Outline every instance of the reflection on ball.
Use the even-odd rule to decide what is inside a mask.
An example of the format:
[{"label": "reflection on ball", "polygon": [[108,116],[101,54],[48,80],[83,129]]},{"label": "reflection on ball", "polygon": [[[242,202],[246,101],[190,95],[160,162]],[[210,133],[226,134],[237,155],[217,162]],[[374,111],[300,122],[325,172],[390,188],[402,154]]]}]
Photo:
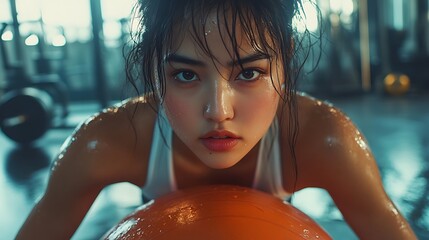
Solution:
[{"label": "reflection on ball", "polygon": [[105,235],[105,239],[169,239],[220,239],[225,240],[234,239],[331,239],[327,233],[315,222],[302,212],[290,205],[268,194],[252,189],[242,187],[222,185],[214,185],[178,191],[147,203],[125,218]]},{"label": "reflection on ball", "polygon": [[386,92],[392,95],[400,95],[404,94],[408,92],[410,88],[410,80],[408,76],[403,74],[398,74],[390,73],[385,77],[384,82],[384,87]]}]

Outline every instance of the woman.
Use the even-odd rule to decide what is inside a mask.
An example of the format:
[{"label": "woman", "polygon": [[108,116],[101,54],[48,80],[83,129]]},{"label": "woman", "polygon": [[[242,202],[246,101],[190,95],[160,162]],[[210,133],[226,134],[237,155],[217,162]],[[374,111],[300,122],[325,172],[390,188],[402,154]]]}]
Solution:
[{"label": "woman", "polygon": [[141,15],[141,31],[135,37],[136,44],[128,59],[128,78],[142,80],[146,91],[142,97],[130,100],[96,115],[80,126],[65,144],[52,170],[46,193],[34,209],[18,235],[18,239],[65,239],[71,237],[99,193],[107,185],[118,182],[129,182],[141,187],[146,198],[155,198],[174,190],[205,184],[231,184],[257,188],[284,199],[295,192],[308,187],[319,187],[328,191],[349,224],[361,239],[416,239],[414,233],[384,191],[374,159],[363,137],[349,119],[335,108],[302,94],[295,94],[295,81],[301,65],[296,62],[298,52],[307,51],[293,33],[292,20],[299,7],[300,2],[291,0],[185,0],[181,1],[161,0],[141,0],[138,10]]}]

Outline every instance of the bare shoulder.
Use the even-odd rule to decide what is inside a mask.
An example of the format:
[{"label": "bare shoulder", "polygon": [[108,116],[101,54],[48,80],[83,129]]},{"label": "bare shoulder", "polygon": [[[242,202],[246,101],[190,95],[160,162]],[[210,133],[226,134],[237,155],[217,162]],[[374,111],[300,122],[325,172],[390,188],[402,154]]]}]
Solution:
[{"label": "bare shoulder", "polygon": [[143,186],[146,175],[147,163],[145,159],[148,154],[153,124],[156,115],[144,97],[129,100],[100,112],[91,117],[79,126],[64,144],[52,168],[46,192],[35,207],[21,229],[18,238],[30,239],[34,236],[45,236],[36,238],[52,238],[51,232],[45,230],[45,225],[55,229],[54,238],[61,239],[70,239],[101,190],[108,185],[117,182],[130,182],[139,186]]},{"label": "bare shoulder", "polygon": [[[332,176],[358,165],[367,164],[374,165],[372,155],[365,139],[351,119],[339,109],[329,103],[309,96],[305,94],[299,93],[297,97],[299,132],[295,147],[297,164],[300,177],[297,184],[298,189],[309,187],[318,187],[327,188],[331,185],[329,182]],[[288,137],[283,134],[284,138]]]},{"label": "bare shoulder", "polygon": [[298,98],[299,118],[299,133],[296,146],[296,160],[298,171],[297,190],[307,187],[319,187],[327,190],[348,223],[361,239],[416,239],[409,225],[389,198],[384,190],[376,162],[364,137],[351,120],[342,112],[330,104],[301,94]]},{"label": "bare shoulder", "polygon": [[[75,138],[82,135],[87,135],[91,136],[94,135],[99,138],[108,137],[104,140],[114,141],[131,139],[134,134],[134,138],[143,138],[147,137],[147,131],[151,129],[155,118],[156,118],[156,114],[155,110],[145,97],[139,97],[137,98],[128,99],[105,109],[93,115],[76,128],[74,135]],[[117,138],[112,138],[114,134],[118,134]]]},{"label": "bare shoulder", "polygon": [[299,93],[297,96],[299,119],[299,123],[302,124],[300,130],[304,135],[308,132],[313,132],[312,136],[313,135],[319,136],[326,137],[326,134],[330,135],[337,131],[342,132],[346,132],[349,134],[351,130],[355,133],[356,127],[347,115],[338,108],[329,102],[320,100],[303,93]]},{"label": "bare shoulder", "polygon": [[156,118],[156,113],[149,102],[143,97],[140,98],[130,99],[108,108],[92,116],[75,129],[73,134],[67,139],[62,148],[52,172],[53,178],[57,177],[67,179],[73,176],[68,176],[70,172],[79,172],[81,179],[87,183],[102,185],[106,185],[117,182],[129,182],[143,186],[147,167],[147,159],[149,154],[152,136],[154,122]]}]

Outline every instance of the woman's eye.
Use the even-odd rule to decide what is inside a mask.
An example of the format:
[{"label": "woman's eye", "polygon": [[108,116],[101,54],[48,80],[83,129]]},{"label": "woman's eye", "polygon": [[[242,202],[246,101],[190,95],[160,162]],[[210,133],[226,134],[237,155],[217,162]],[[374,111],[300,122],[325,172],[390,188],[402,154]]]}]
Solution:
[{"label": "woman's eye", "polygon": [[182,71],[174,75],[175,79],[176,79],[182,82],[189,82],[194,81],[198,79],[196,74],[191,71]]},{"label": "woman's eye", "polygon": [[244,70],[239,74],[237,78],[238,80],[251,81],[256,79],[259,78],[259,77],[261,73],[260,71],[253,69],[248,69]]}]

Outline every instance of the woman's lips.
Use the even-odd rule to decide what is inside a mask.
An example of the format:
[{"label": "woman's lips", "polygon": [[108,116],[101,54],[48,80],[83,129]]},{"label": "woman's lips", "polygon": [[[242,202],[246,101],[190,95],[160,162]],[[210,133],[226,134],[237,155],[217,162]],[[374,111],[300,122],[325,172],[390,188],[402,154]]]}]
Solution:
[{"label": "woman's lips", "polygon": [[238,136],[233,133],[232,133],[228,131],[222,130],[220,131],[213,131],[209,132],[202,137],[201,136],[201,140],[204,146],[211,151],[218,152],[223,152],[232,150],[238,143],[240,139]]},{"label": "woman's lips", "polygon": [[238,144],[239,139],[235,138],[203,138],[202,141],[203,145],[211,151],[218,152],[223,152],[231,150]]}]

